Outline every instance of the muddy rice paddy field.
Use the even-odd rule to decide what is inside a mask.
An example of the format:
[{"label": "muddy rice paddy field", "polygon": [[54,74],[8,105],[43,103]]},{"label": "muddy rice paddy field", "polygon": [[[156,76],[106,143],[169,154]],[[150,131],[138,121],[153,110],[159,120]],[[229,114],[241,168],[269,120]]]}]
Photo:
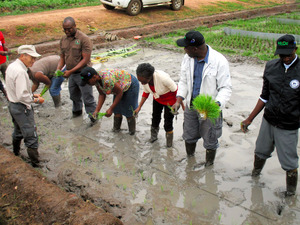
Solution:
[{"label": "muddy rice paddy field", "polygon": [[[67,88],[67,80],[63,83],[62,98],[63,106],[57,109],[53,107],[53,102],[48,92],[45,96],[45,104],[33,106],[40,139],[40,156],[43,161],[42,168],[35,170],[52,182],[68,192],[74,193],[80,197],[111,213],[125,224],[273,224],[300,224],[300,203],[297,196],[286,199],[282,193],[285,189],[285,173],[280,167],[276,153],[268,160],[260,178],[255,180],[250,176],[253,164],[255,142],[259,128],[262,114],[258,116],[250,127],[250,132],[245,134],[240,131],[240,123],[250,112],[255,105],[261,90],[264,63],[259,63],[243,58],[227,57],[230,62],[233,90],[232,96],[224,112],[223,134],[220,140],[220,147],[217,152],[215,165],[209,168],[204,168],[205,152],[201,141],[198,142],[195,157],[187,158],[182,136],[183,110],[174,120],[174,145],[170,148],[166,147],[164,130],[161,123],[158,141],[152,144],[148,142],[150,135],[152,99],[148,99],[138,116],[137,123],[137,133],[133,136],[128,135],[127,122],[124,118],[120,133],[112,133],[113,118],[102,118],[94,126],[90,126],[88,116],[84,114],[78,118],[71,118],[72,105]],[[142,62],[149,62],[158,69],[168,72],[177,83],[183,52],[179,52],[140,45],[138,54],[125,58],[113,58],[104,63],[94,64],[94,68],[116,68],[125,69],[135,75],[136,66]],[[11,152],[11,135],[13,128],[6,101],[1,95],[0,102],[1,127],[0,142]],[[112,102],[112,96],[108,96],[101,112],[105,111]],[[24,144],[21,153],[25,161],[27,157]],[[132,45],[133,42],[114,47],[121,48]],[[97,100],[98,94],[94,87],[94,95]],[[100,49],[105,52],[110,49]]]}]

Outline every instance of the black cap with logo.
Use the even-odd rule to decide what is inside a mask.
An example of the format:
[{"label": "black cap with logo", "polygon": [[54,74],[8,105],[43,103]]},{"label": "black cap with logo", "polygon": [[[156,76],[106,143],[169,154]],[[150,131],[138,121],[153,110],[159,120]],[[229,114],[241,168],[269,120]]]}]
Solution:
[{"label": "black cap with logo", "polygon": [[97,72],[94,68],[90,67],[87,67],[83,68],[83,69],[80,74],[81,76],[81,78],[82,80],[80,85],[83,86],[85,86],[92,77],[97,74]]},{"label": "black cap with logo", "polygon": [[296,43],[295,38],[293,35],[286,34],[286,35],[280,37],[276,42],[277,45],[276,50],[274,55],[288,55],[292,54],[292,53],[296,47]]},{"label": "black cap with logo", "polygon": [[196,31],[188,31],[190,32],[186,33],[185,37],[176,41],[177,45],[181,47],[194,46],[199,46],[205,43],[205,40],[203,36],[200,32]]}]

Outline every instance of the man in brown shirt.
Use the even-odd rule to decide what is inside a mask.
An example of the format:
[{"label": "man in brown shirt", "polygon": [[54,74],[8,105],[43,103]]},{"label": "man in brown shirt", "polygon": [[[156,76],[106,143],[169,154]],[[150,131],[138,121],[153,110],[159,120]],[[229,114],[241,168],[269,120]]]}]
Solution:
[{"label": "man in brown shirt", "polygon": [[61,38],[60,43],[60,47],[61,51],[60,58],[57,69],[61,70],[64,65],[66,65],[66,70],[64,73],[64,78],[69,78],[68,83],[70,98],[73,102],[73,107],[72,109],[73,117],[79,117],[82,113],[83,102],[84,103],[86,112],[90,116],[91,122],[95,122],[95,119],[91,116],[95,110],[96,106],[95,99],[94,101],[92,86],[88,85],[80,86],[81,80],[80,72],[85,66],[90,65],[90,58],[92,50],[92,43],[88,36],[83,33],[76,28],[75,20],[71,17],[66,17],[63,22],[63,28],[66,35]]}]

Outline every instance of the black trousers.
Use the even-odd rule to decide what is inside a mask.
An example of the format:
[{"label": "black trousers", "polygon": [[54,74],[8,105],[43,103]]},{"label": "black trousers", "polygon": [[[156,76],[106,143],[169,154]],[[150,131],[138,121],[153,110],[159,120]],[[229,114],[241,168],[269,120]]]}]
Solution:
[{"label": "black trousers", "polygon": [[153,98],[153,103],[152,122],[152,127],[159,127],[159,126],[161,119],[161,115],[164,108],[164,129],[167,133],[168,132],[173,130],[173,120],[174,116],[171,112],[170,108],[166,105],[163,105],[159,103],[154,99]]}]

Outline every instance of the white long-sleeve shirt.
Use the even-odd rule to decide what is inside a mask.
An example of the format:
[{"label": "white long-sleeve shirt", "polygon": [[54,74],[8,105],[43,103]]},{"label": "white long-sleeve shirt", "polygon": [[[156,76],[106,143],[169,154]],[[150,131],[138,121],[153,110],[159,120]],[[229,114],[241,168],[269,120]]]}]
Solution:
[{"label": "white long-sleeve shirt", "polygon": [[152,93],[155,99],[161,97],[159,96],[165,94],[168,92],[174,92],[177,90],[177,86],[175,82],[171,79],[170,75],[160,70],[155,70],[154,74],[153,75],[154,85],[155,89],[155,93],[153,93],[148,84],[142,86],[145,93]]},{"label": "white long-sleeve shirt", "polygon": [[[200,94],[206,94],[212,96],[216,101],[220,102],[222,108],[224,108],[226,103],[230,98],[232,90],[231,79],[230,77],[229,64],[226,58],[221,54],[209,46],[209,52],[208,63],[205,63],[203,70],[201,87],[200,88]],[[194,59],[185,54],[181,66],[181,70],[180,79],[178,84],[178,88],[177,95],[183,97],[186,101],[187,105],[189,108],[193,90],[194,64]]]},{"label": "white long-sleeve shirt", "polygon": [[5,81],[7,94],[10,102],[17,103],[21,103],[27,106],[28,109],[31,109],[31,103],[33,103],[33,97],[31,89],[32,83],[29,78],[27,71],[28,70],[27,68],[21,60],[18,59],[9,65],[6,71],[6,79]]}]

